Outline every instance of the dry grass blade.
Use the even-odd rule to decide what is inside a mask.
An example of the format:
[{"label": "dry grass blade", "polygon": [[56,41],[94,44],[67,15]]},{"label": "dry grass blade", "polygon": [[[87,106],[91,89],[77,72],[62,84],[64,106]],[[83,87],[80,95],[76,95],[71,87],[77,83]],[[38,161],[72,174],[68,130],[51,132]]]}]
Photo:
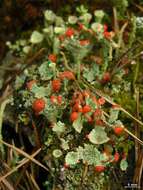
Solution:
[{"label": "dry grass blade", "polygon": [[6,142],[2,140],[0,140],[0,144],[1,143],[8,147],[13,149],[14,150],[25,157],[33,162],[37,165],[41,167],[47,171],[49,171],[47,167],[46,167],[38,161],[22,150]]},{"label": "dry grass blade", "polygon": [[0,106],[2,104],[4,100],[8,98],[12,93],[11,87],[8,85],[0,98]]},{"label": "dry grass blade", "polygon": [[30,173],[30,177],[33,184],[35,188],[35,190],[40,190],[40,189],[32,175]]},{"label": "dry grass blade", "polygon": [[133,3],[142,13],[143,11],[143,6],[139,5],[135,3]]},{"label": "dry grass blade", "polygon": [[127,129],[125,127],[124,131],[134,138],[136,141],[142,145],[143,145],[143,141],[142,141],[132,133]]},{"label": "dry grass blade", "polygon": [[[18,169],[28,162],[29,162],[29,159],[23,159],[23,161],[20,161],[22,162],[10,171],[6,173],[6,174],[1,177],[0,178],[0,183],[2,181],[7,177],[16,171],[18,170],[16,169]],[[31,158],[34,158],[41,150],[42,149],[38,149],[36,152],[31,155]]]},{"label": "dry grass blade", "polygon": [[[101,91],[97,89],[96,89],[83,78],[82,77],[83,83],[82,83],[87,89],[87,87],[92,90],[92,92],[96,94],[100,97],[102,97],[109,103],[113,105],[117,105],[117,102],[116,104],[110,97],[106,97],[108,96]],[[127,111],[120,105],[118,105],[120,107],[118,109],[123,112],[135,121],[141,125],[138,126],[143,126],[143,122],[139,120]]]},{"label": "dry grass blade", "polygon": [[37,143],[37,148],[40,148],[41,146],[41,144],[39,134],[37,130],[36,126],[33,120],[32,121],[32,126],[34,130],[35,137],[36,145]]},{"label": "dry grass blade", "polygon": [[143,155],[142,157],[140,167],[139,173],[138,182],[139,187],[141,187],[142,183],[141,185],[142,182],[141,181],[143,170]]},{"label": "dry grass blade", "polygon": [[4,179],[3,178],[2,182],[5,186],[7,190],[14,190],[13,186],[6,180]]},{"label": "dry grass blade", "polygon": [[[26,69],[33,64],[35,64],[35,61],[39,60],[45,51],[45,48],[41,48],[38,52],[36,52],[33,56],[29,58],[29,57],[25,60],[26,66],[24,67],[15,74],[13,75],[5,82],[0,90],[0,95],[1,93],[3,97],[3,92],[5,92],[5,90],[7,87],[7,86],[12,84],[16,77],[17,76],[23,73],[25,69]],[[10,92],[12,93],[12,92],[14,89]]]},{"label": "dry grass blade", "polygon": [[114,19],[114,30],[117,35],[119,34],[119,27],[117,15],[117,11],[115,7],[113,7],[113,11]]},{"label": "dry grass blade", "polygon": [[[139,89],[137,88],[135,88],[136,100],[136,117],[139,118],[139,114],[140,112],[139,107],[140,101],[139,97],[140,97],[139,93]],[[140,153],[140,147],[139,143],[135,140],[135,158],[136,162]],[[138,123],[135,122],[135,134],[139,139],[140,137],[140,129]]]},{"label": "dry grass blade", "polygon": [[[113,105],[116,105],[116,103],[110,99],[104,94],[100,91],[96,89],[96,91],[94,88],[95,93],[101,97],[102,97],[109,103]],[[138,123],[142,126],[143,126],[143,122],[139,120],[127,111],[119,105],[120,106],[119,109],[120,110],[126,114],[127,115]]]},{"label": "dry grass blade", "polygon": [[64,52],[61,51],[60,53],[63,57],[64,62],[63,63],[66,69],[73,72],[72,68],[70,68],[70,65],[69,67],[68,62],[64,53]]},{"label": "dry grass blade", "polygon": [[[9,101],[11,100],[7,99],[3,101],[0,106],[0,139],[1,141],[3,137],[2,136],[2,131],[3,117],[4,111],[6,107],[7,104],[11,102]],[[1,143],[0,145],[0,149],[2,153],[4,153],[3,145]],[[3,155],[4,154],[2,154],[2,155]]]},{"label": "dry grass blade", "polygon": [[[122,127],[124,127],[124,131],[135,139],[136,141],[142,145],[143,145],[143,141],[141,140],[131,132],[124,126]],[[113,126],[108,123],[109,122],[104,121],[104,122],[107,126],[111,127]],[[105,112],[103,112],[106,117],[109,117],[109,115]]]},{"label": "dry grass blade", "polygon": [[141,151],[139,155],[138,159],[136,163],[135,173],[134,174],[133,181],[136,185],[137,183],[139,188],[140,188],[142,184],[140,183],[142,183],[141,178],[142,178],[143,166],[143,152]]},{"label": "dry grass blade", "polygon": [[143,122],[139,120],[128,112],[123,108],[121,106],[120,110],[122,111],[127,115],[138,123],[142,126],[143,126]]}]

